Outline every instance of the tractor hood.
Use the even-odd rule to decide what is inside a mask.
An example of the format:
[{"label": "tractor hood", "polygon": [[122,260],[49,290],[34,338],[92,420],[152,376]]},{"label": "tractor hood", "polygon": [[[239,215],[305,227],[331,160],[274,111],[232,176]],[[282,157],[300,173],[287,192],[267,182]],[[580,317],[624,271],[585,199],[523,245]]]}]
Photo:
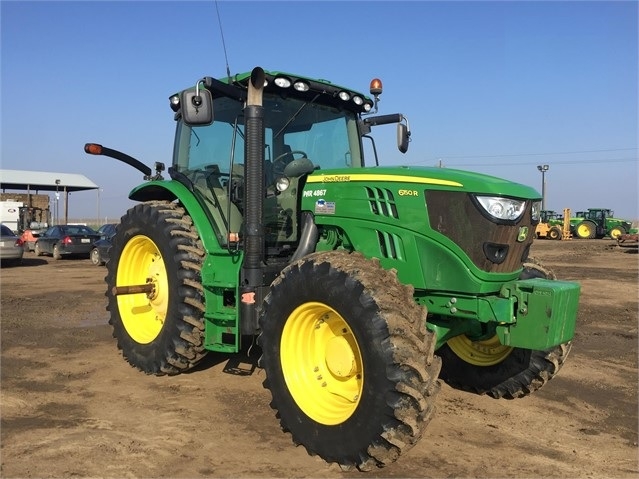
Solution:
[{"label": "tractor hood", "polygon": [[399,166],[395,167],[383,167],[360,169],[335,169],[315,172],[308,177],[307,183],[315,184],[324,183],[364,182],[369,183],[373,182],[412,183],[416,187],[420,185],[426,186],[430,189],[457,189],[468,192],[519,198],[533,200],[541,199],[541,195],[531,187],[492,176],[460,170],[446,168],[426,167]]}]

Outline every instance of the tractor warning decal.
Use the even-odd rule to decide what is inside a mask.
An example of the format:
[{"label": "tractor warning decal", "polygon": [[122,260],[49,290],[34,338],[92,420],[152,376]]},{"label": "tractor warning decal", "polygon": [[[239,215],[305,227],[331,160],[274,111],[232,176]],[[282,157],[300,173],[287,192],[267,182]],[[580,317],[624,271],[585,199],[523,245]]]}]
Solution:
[{"label": "tractor warning decal", "polygon": [[331,202],[323,199],[318,199],[315,204],[315,214],[335,214],[335,202]]}]

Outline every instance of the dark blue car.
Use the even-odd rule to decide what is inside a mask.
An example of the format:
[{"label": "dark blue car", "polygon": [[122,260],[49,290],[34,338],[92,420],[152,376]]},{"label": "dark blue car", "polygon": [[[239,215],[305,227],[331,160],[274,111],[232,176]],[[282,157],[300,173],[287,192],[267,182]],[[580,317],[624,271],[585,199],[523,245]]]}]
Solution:
[{"label": "dark blue car", "polygon": [[90,258],[92,263],[97,266],[105,264],[109,259],[109,250],[111,247],[113,237],[116,231],[116,224],[106,224],[101,226],[97,231],[101,234],[100,239],[93,244],[93,248],[90,253]]},{"label": "dark blue car", "polygon": [[99,239],[100,235],[94,230],[89,227],[82,225],[57,225],[49,228],[37,238],[34,248],[36,256],[40,256],[44,254],[52,255],[55,260],[61,259],[64,256],[81,256],[88,257],[95,241]]}]

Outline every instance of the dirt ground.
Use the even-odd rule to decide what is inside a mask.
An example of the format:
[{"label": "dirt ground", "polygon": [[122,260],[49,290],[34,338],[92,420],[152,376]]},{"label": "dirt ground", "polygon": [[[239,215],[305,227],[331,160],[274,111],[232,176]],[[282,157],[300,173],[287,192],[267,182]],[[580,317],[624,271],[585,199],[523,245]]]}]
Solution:
[{"label": "dirt ground", "polygon": [[282,432],[269,405],[270,393],[262,387],[264,372],[253,367],[249,358],[209,354],[197,369],[176,377],[153,377],[137,372],[123,360],[111,335],[104,299],[106,268],[93,266],[88,259],[65,259],[58,261],[28,253],[21,267],[3,267],[0,272],[1,302],[1,477],[20,477],[177,477],[399,477],[638,478],[638,256],[634,248],[619,249],[612,240],[539,241],[533,245],[533,254],[562,279],[580,281],[583,290],[573,350],[560,374],[534,395],[520,400],[495,400],[442,386],[436,415],[420,442],[396,463],[370,473],[347,472],[308,455],[303,447],[294,447],[289,435]]}]

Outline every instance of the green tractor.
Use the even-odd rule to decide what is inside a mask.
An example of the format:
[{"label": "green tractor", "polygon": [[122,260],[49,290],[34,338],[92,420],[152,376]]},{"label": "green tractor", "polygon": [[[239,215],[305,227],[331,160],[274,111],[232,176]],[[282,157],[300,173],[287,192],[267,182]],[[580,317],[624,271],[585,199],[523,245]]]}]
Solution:
[{"label": "green tractor", "polygon": [[625,234],[631,232],[631,222],[623,219],[615,218],[613,210],[600,208],[590,208],[586,211],[576,213],[577,218],[572,218],[571,221],[574,236],[581,239],[588,239],[601,238],[608,236],[612,239],[616,239]]},{"label": "green tractor", "polygon": [[390,464],[419,440],[434,412],[441,379],[455,387],[496,398],[517,399],[535,391],[556,375],[570,352],[581,286],[560,280],[529,257],[542,197],[529,187],[488,176],[443,168],[379,166],[372,128],[396,123],[399,151],[406,152],[411,135],[403,114],[377,115],[381,81],[371,81],[371,97],[332,83],[256,67],[252,72],[219,80],[208,77],[169,98],[177,124],[172,164],[165,179],[161,162],[154,170],[124,153],[89,142],[85,152],[115,157],[144,172],[145,181],[128,195],[138,203],[121,216],[107,265],[107,307],[117,344],[127,362],[146,374],[172,375],[191,370],[208,352],[237,353],[261,351],[257,365],[265,370],[265,386],[273,396],[270,404],[284,429],[310,453],[342,467],[365,470]]}]

